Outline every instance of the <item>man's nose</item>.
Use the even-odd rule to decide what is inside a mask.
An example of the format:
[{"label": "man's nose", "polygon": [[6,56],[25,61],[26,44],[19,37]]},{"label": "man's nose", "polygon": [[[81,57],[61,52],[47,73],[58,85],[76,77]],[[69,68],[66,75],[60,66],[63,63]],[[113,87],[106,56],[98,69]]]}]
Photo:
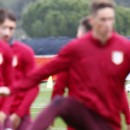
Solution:
[{"label": "man's nose", "polygon": [[10,33],[9,29],[7,29],[4,31],[4,35],[7,35],[7,37]]}]

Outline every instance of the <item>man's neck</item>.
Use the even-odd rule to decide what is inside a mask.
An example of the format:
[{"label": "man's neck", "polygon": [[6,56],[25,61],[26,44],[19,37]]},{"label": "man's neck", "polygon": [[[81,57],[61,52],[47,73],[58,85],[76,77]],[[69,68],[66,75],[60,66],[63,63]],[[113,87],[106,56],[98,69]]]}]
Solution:
[{"label": "man's neck", "polygon": [[112,34],[109,36],[105,36],[101,35],[95,31],[94,30],[92,34],[94,38],[98,39],[101,43],[103,45],[105,45],[107,41],[112,35]]}]

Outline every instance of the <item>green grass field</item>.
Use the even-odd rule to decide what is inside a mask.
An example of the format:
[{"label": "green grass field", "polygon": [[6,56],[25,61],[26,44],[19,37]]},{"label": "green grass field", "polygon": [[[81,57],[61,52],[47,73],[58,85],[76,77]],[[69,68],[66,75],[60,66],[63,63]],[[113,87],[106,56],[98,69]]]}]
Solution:
[{"label": "green grass field", "polygon": [[[45,107],[50,101],[51,91],[53,90],[46,88],[46,83],[43,83],[42,85],[41,83],[40,92],[37,98],[33,104],[31,108],[32,117],[35,118],[37,114],[41,111],[41,109],[45,108]],[[62,120],[58,118],[55,122],[54,125],[55,126],[51,129],[56,130],[64,130],[66,129],[66,125],[65,124]],[[125,122],[124,117],[122,114],[122,130],[126,130]],[[130,100],[130,94],[128,95],[129,97],[129,102]]]}]

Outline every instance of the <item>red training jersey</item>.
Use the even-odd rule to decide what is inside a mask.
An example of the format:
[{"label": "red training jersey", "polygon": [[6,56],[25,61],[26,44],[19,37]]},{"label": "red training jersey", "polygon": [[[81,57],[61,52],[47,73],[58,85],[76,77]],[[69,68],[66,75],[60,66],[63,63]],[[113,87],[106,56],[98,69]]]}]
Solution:
[{"label": "red training jersey", "polygon": [[[5,86],[11,88],[9,89],[13,89],[13,85],[14,77],[13,73],[12,60],[12,51],[8,45],[7,44],[7,43],[1,40],[0,41],[0,87]],[[10,107],[12,103],[13,99],[13,97],[11,96],[7,96],[9,97],[0,97],[0,111],[2,111],[7,114],[11,113],[10,112]]]},{"label": "red training jersey", "polygon": [[[34,57],[34,53],[32,49],[28,46],[23,43],[16,41],[16,43],[15,41],[11,47],[13,52],[13,58],[12,65],[14,68],[14,70],[15,80],[18,81],[22,79],[27,77],[29,73],[33,70],[35,66]],[[25,115],[29,115],[30,111],[30,107],[34,100],[38,94],[39,90],[39,87],[35,87],[33,88],[28,90],[24,92],[22,91],[19,92],[14,95],[15,97],[13,103],[11,107],[11,114],[14,113],[15,113],[21,117],[21,118],[25,116]]]},{"label": "red training jersey", "polygon": [[89,109],[94,111],[105,120],[112,126],[114,130],[120,130],[121,127],[120,122],[120,102],[122,98],[124,90],[124,83],[126,77],[130,71],[130,44],[127,39],[116,33],[113,33],[111,37],[107,40],[105,46],[97,39],[93,37],[92,32],[90,32],[84,37],[80,39],[76,39],[67,44],[53,60],[45,65],[44,65],[37,69],[31,74],[29,78],[16,84],[16,86],[19,85],[21,89],[25,89],[30,88],[42,81],[42,79],[47,77],[50,75],[64,71],[69,71],[69,80],[68,84],[72,91],[71,96],[73,97],[85,105]]}]

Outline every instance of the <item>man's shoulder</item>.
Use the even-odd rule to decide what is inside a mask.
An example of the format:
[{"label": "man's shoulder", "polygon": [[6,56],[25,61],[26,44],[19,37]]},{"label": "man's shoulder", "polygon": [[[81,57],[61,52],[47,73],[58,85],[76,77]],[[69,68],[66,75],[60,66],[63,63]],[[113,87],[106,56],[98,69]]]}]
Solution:
[{"label": "man's shoulder", "polygon": [[68,44],[69,45],[73,47],[79,47],[80,45],[80,47],[85,44],[86,44],[89,39],[89,35],[90,36],[88,32],[86,35],[80,38],[76,38],[71,40]]},{"label": "man's shoulder", "polygon": [[117,33],[115,33],[115,39],[121,42],[122,43],[128,43],[130,40],[126,37]]},{"label": "man's shoulder", "polygon": [[7,42],[6,42],[2,40],[0,40],[0,50],[4,52],[8,55],[9,54],[10,56],[10,52],[12,55],[12,51],[10,47]]},{"label": "man's shoulder", "polygon": [[121,43],[117,45],[120,46],[129,56],[130,54],[130,40],[124,36],[117,34],[117,36],[118,42]]}]

